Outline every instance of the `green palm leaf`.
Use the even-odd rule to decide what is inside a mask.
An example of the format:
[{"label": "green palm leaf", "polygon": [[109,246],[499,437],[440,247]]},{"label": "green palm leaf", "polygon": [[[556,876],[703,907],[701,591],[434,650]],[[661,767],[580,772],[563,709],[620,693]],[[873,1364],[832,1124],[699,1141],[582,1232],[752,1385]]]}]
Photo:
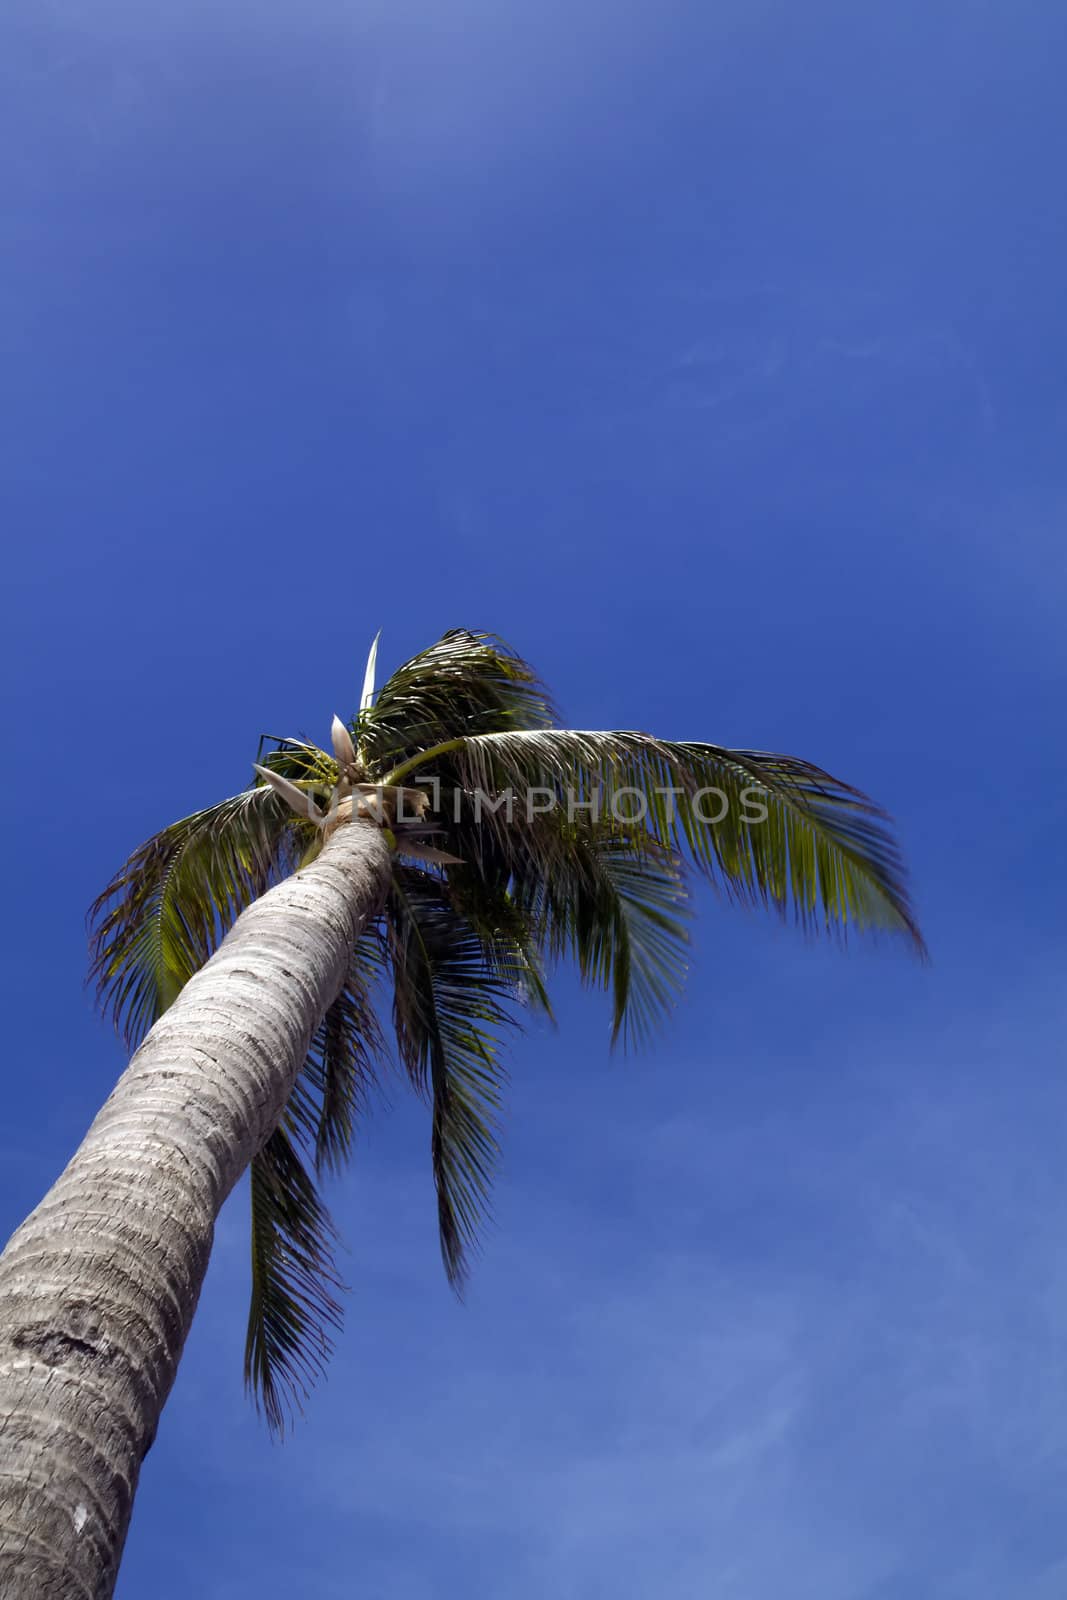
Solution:
[{"label": "green palm leaf", "polygon": [[574,960],[584,983],[610,991],[613,998],[612,1042],[641,1043],[671,1009],[686,979],[689,893],[678,859],[643,828],[624,830],[610,823],[568,822],[562,808],[490,834],[472,819],[473,808],[450,792],[443,802],[459,819],[452,842],[464,853],[464,868],[448,874],[449,890],[468,915],[480,916],[483,902],[491,911],[477,927],[505,926],[511,938],[523,940],[524,960],[538,973],[534,1001],[548,1010],[541,977],[542,961]]},{"label": "green palm leaf", "polygon": [[453,629],[434,645],[401,665],[384,684],[375,702],[360,715],[356,741],[378,776],[385,776],[386,769],[455,736],[459,729],[472,733],[510,728],[530,728],[550,725],[555,719],[547,693],[528,664],[492,636]]},{"label": "green palm leaf", "polygon": [[335,1264],[336,1230],[317,1188],[316,1175],[341,1169],[350,1157],[356,1122],[366,1110],[384,1058],[384,1042],[373,1004],[372,984],[382,965],[375,936],[368,934],[356,946],[344,988],[328,1010],[317,1031],[279,1127],[252,1163],[251,1182],[252,1289],[245,1349],[245,1379],[273,1432],[281,1434],[323,1370],[341,1323],[340,1283]]},{"label": "green palm leaf", "polygon": [[[647,833],[660,848],[690,859],[733,898],[792,912],[801,925],[844,933],[850,927],[903,932],[921,952],[922,941],[908,895],[903,865],[883,811],[861,792],[800,759],[693,742],[667,741],[642,733],[535,729],[458,737],[426,767],[444,772],[467,793],[515,794],[512,823],[501,813],[485,813],[486,824],[506,851],[506,828],[527,826],[526,797],[536,790],[535,803],[566,811],[569,795],[586,802],[598,794],[602,810],[634,818],[634,827]],[[393,770],[392,781],[410,776]]]},{"label": "green palm leaf", "polygon": [[500,1060],[501,1036],[515,1021],[516,986],[487,960],[478,931],[454,908],[444,884],[431,874],[401,865],[396,871],[388,906],[388,947],[394,986],[394,1020],[400,1057],[416,1089],[430,1101],[432,1113],[431,1160],[437,1196],[441,1252],[450,1283],[460,1290],[467,1275],[469,1254],[488,1209],[489,1188],[497,1154],[496,1122],[504,1076]]},{"label": "green palm leaf", "polygon": [[340,1172],[350,1157],[357,1122],[367,1109],[372,1090],[378,1085],[381,1065],[386,1059],[385,1042],[374,1004],[372,986],[381,971],[381,959],[375,935],[365,936],[354,950],[345,987],[327,1012],[312,1042],[302,1075],[317,1108],[312,1132],[316,1171]]},{"label": "green palm leaf", "polygon": [[90,907],[90,980],[95,983],[100,1004],[132,1049],[172,1002],[190,977],[203,965],[240,912],[297,863],[300,835],[299,825],[269,787],[258,786],[168,826],[138,848]]},{"label": "green palm leaf", "polygon": [[282,1434],[327,1363],[342,1316],[338,1295],[342,1287],[334,1259],[336,1232],[299,1148],[299,1120],[290,1111],[250,1164],[252,1285],[245,1355],[245,1382],[274,1433]]},{"label": "green palm leaf", "polygon": [[674,856],[643,834],[574,828],[565,865],[550,873],[540,915],[545,918],[551,951],[556,958],[573,957],[584,982],[611,992],[613,1002],[612,1043],[642,1044],[675,1003],[685,981],[687,969],[687,888]]}]

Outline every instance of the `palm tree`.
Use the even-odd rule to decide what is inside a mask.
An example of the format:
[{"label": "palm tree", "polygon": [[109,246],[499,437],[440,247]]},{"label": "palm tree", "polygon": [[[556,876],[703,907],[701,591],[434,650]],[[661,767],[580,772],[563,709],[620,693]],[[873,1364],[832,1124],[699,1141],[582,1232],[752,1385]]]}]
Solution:
[{"label": "palm tree", "polygon": [[733,901],[761,902],[812,930],[886,929],[923,948],[884,815],[862,794],[800,759],[634,733],[564,731],[531,668],[493,637],[455,630],[399,668],[375,697],[373,648],[357,716],[346,726],[334,718],[331,753],[295,738],[262,740],[253,786],[164,830],[138,848],[92,907],[92,972],[103,1001],[135,1053],[67,1168],[0,1257],[0,1593],[30,1600],[104,1600],[113,1590],[141,1462],[153,1439],[195,1310],[220,1206],[250,1165],[252,1285],[245,1374],[273,1430],[281,1430],[323,1365],[340,1315],[331,1223],[318,1179],[347,1162],[361,1110],[384,1057],[381,999],[389,997],[399,1063],[430,1109],[431,1160],[445,1272],[460,1287],[491,1183],[504,1037],[525,1012],[549,1010],[545,972],[563,957],[611,997],[613,1041],[639,1042],[673,1003],[685,974],[687,867],[697,868]]}]

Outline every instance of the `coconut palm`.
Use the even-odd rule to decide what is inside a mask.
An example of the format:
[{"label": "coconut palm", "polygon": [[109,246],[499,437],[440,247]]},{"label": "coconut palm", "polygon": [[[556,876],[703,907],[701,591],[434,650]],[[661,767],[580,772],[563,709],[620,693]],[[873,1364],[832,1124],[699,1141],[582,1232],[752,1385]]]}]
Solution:
[{"label": "coconut palm", "polygon": [[92,971],[102,1001],[134,1050],[132,1061],[57,1184],[11,1239],[0,1264],[0,1592],[29,1600],[101,1600],[112,1593],[141,1462],[151,1443],[194,1313],[221,1204],[250,1166],[252,1284],[245,1375],[273,1430],[281,1430],[323,1366],[341,1313],[333,1225],[319,1190],[322,1177],[347,1163],[362,1110],[385,1060],[386,1003],[400,1066],[429,1109],[431,1164],[445,1272],[461,1288],[490,1190],[507,1033],[532,1012],[550,1013],[547,974],[564,958],[610,998],[612,1040],[639,1043],[674,1003],[685,974],[688,884],[694,868],[733,901],[764,904],[813,931],[888,930],[922,946],[885,816],[861,793],[801,759],[629,732],[565,731],[532,669],[491,636],[454,631],[400,667],[375,696],[373,649],[356,717],[333,723],[330,751],[302,739],[264,739],[250,788],[165,828],[135,851],[92,908]]}]

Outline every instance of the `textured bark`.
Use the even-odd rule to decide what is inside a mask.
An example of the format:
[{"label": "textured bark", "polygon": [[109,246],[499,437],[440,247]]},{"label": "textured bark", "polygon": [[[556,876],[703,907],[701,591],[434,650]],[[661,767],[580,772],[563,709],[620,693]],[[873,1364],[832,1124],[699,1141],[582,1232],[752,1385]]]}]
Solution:
[{"label": "textured bark", "polygon": [[139,1048],[61,1178],[12,1238],[0,1259],[0,1596],[5,1600],[105,1600],[113,1591],[142,1459],[152,1442],[197,1304],[219,1208],[280,1117],[316,1026],[342,985],[351,948],[362,926],[380,907],[389,872],[389,847],[375,825],[356,821],[337,830],[315,862],[269,892],[242,915],[211,961],[191,981]]}]

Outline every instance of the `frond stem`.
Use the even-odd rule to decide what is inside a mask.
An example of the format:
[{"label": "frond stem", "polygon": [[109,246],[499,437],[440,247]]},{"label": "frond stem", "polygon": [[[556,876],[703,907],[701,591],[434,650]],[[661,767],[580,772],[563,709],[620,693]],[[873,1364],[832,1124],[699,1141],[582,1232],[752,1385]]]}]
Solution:
[{"label": "frond stem", "polygon": [[441,755],[446,754],[461,748],[466,744],[466,737],[457,737],[434,746],[394,768],[380,780],[381,787],[396,786],[403,778],[423,764]]}]

